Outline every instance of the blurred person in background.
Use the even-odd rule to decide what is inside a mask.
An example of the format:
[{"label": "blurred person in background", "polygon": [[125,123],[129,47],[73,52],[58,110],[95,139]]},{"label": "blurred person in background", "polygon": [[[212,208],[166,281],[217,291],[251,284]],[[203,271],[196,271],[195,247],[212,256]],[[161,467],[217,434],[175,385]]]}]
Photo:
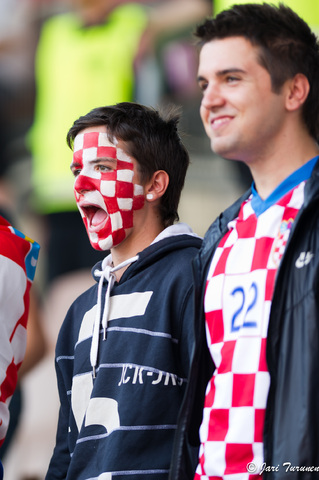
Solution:
[{"label": "blurred person in background", "polygon": [[[9,406],[18,381],[18,373],[25,355],[27,339],[27,329],[30,301],[30,289],[34,278],[39,251],[39,245],[11,226],[6,219],[0,216],[0,334],[0,422],[0,447],[4,442],[8,429],[10,418]],[[0,478],[2,478],[2,465],[0,460]]]},{"label": "blurred person in background", "polygon": [[[1,226],[1,238],[2,252],[7,243],[11,238],[11,244],[15,244],[15,235],[8,235],[8,227],[3,219],[20,228],[27,231],[31,230],[21,219],[19,204],[29,186],[26,177],[21,178],[15,168],[27,157],[27,151],[24,144],[24,134],[31,124],[34,98],[33,71],[33,64],[32,60],[37,38],[35,3],[31,0],[16,1],[12,0],[3,0],[0,4],[0,214],[3,218]],[[7,404],[10,415],[10,422],[0,449],[0,459],[3,459],[12,440],[20,417],[24,398],[21,386],[21,380],[27,372],[31,371],[44,356],[46,347],[36,284],[26,295],[27,336],[26,345],[22,342],[24,356],[22,365],[19,369],[15,384],[12,376],[12,384],[10,388],[15,385],[14,393]],[[2,278],[1,304],[5,305],[4,288],[8,278]],[[10,273],[11,277],[9,282],[11,287],[15,284],[16,275],[14,269]],[[20,248],[19,244],[22,240],[17,240],[17,255]],[[11,375],[17,373],[11,368]],[[2,329],[3,341],[6,338]],[[3,391],[0,398],[5,398]],[[17,302],[20,295],[17,291]]]}]

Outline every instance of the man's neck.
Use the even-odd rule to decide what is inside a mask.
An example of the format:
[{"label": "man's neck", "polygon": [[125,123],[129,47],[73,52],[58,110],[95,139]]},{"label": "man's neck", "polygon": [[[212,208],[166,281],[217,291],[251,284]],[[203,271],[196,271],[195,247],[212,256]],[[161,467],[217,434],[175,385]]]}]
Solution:
[{"label": "man's neck", "polygon": [[[134,232],[130,235],[119,245],[111,249],[113,265],[117,266],[141,252],[151,244],[163,229],[162,227],[158,226],[158,228],[149,229],[142,230],[137,233]],[[116,278],[118,282],[121,277],[129,265],[128,265],[115,272]]]},{"label": "man's neck", "polygon": [[258,160],[248,165],[250,169],[259,195],[262,199],[266,199],[274,190],[281,183],[295,171],[319,154],[319,148],[315,141],[309,137],[305,142],[293,142],[284,151],[278,152],[274,152],[274,155],[268,157],[266,160],[261,158]]}]

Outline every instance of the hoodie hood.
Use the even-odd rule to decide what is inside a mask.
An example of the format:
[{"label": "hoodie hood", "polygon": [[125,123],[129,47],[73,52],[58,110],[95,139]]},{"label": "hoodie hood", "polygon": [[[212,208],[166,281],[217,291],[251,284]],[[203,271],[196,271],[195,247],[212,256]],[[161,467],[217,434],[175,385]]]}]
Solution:
[{"label": "hoodie hood", "polygon": [[[116,280],[115,272],[127,266],[131,266],[123,274],[120,281],[124,282],[126,278],[131,278],[134,274],[155,261],[169,251],[192,246],[200,246],[202,238],[195,234],[187,224],[183,223],[179,223],[168,227],[161,232],[146,249],[139,253],[135,256],[126,260],[120,264],[114,267],[112,260],[112,255],[110,254],[101,261],[96,264],[92,271],[94,279],[98,282],[97,307],[93,330],[90,354],[90,361],[93,372],[93,376],[95,379],[99,345],[99,337],[101,326],[103,330],[103,340],[106,340],[106,335],[110,305],[111,292]],[[102,314],[102,302],[103,286],[107,283],[105,295],[104,308]]]},{"label": "hoodie hood", "polygon": [[[121,283],[135,275],[136,271],[147,267],[150,263],[154,263],[157,259],[162,257],[165,253],[187,247],[192,246],[199,247],[202,242],[202,238],[192,231],[192,229],[185,223],[179,223],[168,227],[161,232],[153,241],[150,245],[141,252],[138,252],[135,258],[138,257],[138,263],[136,259],[132,263],[129,258],[125,263],[126,266],[132,264],[123,274],[120,281]],[[93,277],[97,283],[99,282],[101,277],[100,272],[108,266],[113,268],[112,255],[110,254],[102,260],[96,263],[92,270]],[[124,265],[123,264],[116,266],[116,271],[123,267]]]}]

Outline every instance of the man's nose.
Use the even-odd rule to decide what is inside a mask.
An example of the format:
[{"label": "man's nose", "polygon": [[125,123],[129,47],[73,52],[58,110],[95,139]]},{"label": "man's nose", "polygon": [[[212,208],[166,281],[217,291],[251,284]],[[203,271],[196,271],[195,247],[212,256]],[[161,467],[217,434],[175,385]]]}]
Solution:
[{"label": "man's nose", "polygon": [[76,178],[75,182],[74,183],[74,190],[78,193],[80,194],[85,192],[86,191],[91,191],[96,189],[96,186],[93,179],[84,175],[81,172]]},{"label": "man's nose", "polygon": [[207,109],[212,109],[224,105],[225,101],[220,88],[216,83],[211,82],[207,86],[204,92],[203,91],[203,96],[201,104],[201,106]]}]

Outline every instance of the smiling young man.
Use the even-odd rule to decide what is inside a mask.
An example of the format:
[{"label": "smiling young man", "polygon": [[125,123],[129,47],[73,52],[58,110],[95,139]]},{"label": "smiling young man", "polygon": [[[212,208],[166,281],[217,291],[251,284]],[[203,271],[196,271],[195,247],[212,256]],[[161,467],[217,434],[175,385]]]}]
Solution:
[{"label": "smiling young man", "polygon": [[93,274],[96,284],[77,299],[71,307],[61,328],[56,349],[56,368],[61,405],[56,445],[46,479],[133,479],[167,479],[178,412],[185,391],[193,342],[193,313],[191,260],[201,245],[201,239],[185,224],[173,224],[178,218],[177,209],[189,161],[188,155],[177,132],[178,117],[172,114],[165,118],[154,110],[134,103],[123,103],[95,109],[75,122],[68,134],[68,141],[74,152],[71,168],[75,178],[74,188],[76,200],[92,245],[95,249],[112,252],[93,268]]},{"label": "smiling young man", "polygon": [[[207,232],[201,249],[194,262],[197,322],[195,351],[187,390],[179,421],[170,476],[172,480],[200,479],[250,480],[259,478],[309,480],[318,477],[319,454],[318,445],[319,419],[318,415],[319,385],[316,380],[319,373],[319,312],[318,303],[319,243],[319,166],[318,162],[319,110],[319,49],[317,39],[306,24],[291,10],[283,5],[277,7],[265,4],[234,5],[198,27],[196,33],[201,45],[198,74],[199,85],[202,91],[201,117],[213,151],[226,159],[245,162],[252,174],[254,181],[251,189],[215,221]],[[188,453],[198,447],[197,461],[193,465]]]}]

